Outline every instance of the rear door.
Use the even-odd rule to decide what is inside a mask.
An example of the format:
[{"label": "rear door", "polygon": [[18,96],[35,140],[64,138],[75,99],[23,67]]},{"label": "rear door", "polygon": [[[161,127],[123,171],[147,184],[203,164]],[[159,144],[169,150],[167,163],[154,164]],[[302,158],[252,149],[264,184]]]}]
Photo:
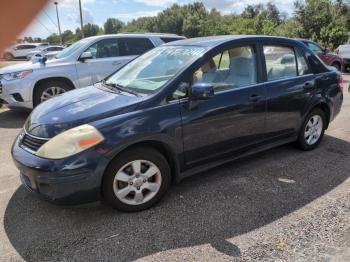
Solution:
[{"label": "rear door", "polygon": [[265,43],[262,47],[265,60],[264,67],[267,96],[266,134],[266,138],[279,138],[283,139],[296,134],[301,123],[303,110],[307,105],[315,86],[315,78],[310,69],[307,60],[301,50],[293,46],[280,43]]}]

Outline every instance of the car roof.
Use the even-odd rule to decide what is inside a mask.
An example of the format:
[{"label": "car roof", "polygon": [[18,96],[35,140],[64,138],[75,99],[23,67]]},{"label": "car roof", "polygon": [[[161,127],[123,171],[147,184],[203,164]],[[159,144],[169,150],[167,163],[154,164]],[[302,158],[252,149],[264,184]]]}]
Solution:
[{"label": "car roof", "polygon": [[214,47],[224,43],[229,42],[235,40],[255,40],[253,41],[264,40],[269,41],[276,40],[280,40],[284,42],[289,41],[293,43],[297,41],[290,38],[284,37],[271,36],[257,35],[223,35],[219,36],[201,37],[181,40],[175,42],[171,42],[164,45],[188,45],[206,47]]},{"label": "car roof", "polygon": [[93,36],[85,38],[83,38],[87,40],[102,39],[107,38],[112,36],[113,37],[158,37],[174,37],[185,38],[183,37],[175,34],[161,33],[119,33],[117,34],[108,34],[96,36]]}]

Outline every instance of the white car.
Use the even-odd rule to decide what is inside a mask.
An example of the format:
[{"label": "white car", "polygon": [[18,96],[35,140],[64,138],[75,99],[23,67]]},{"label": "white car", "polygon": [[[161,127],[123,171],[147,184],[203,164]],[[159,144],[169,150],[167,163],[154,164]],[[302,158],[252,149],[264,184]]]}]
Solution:
[{"label": "white car", "polygon": [[343,67],[345,72],[350,72],[350,44],[344,44],[346,45],[341,45],[336,49],[336,53],[340,56],[342,57],[343,61]]},{"label": "white car", "polygon": [[0,69],[0,103],[6,103],[11,108],[17,107],[32,108],[52,97],[75,88],[88,86],[102,80],[141,54],[155,47],[167,42],[184,39],[183,37],[171,34],[148,34],[121,34],[96,36],[83,39],[64,49],[58,53],[55,59],[35,63],[29,62],[10,66]]},{"label": "white car", "polygon": [[6,60],[11,60],[15,58],[26,58],[28,53],[32,51],[37,50],[37,48],[44,47],[48,45],[47,43],[27,43],[25,44],[19,44],[12,46],[8,48],[3,52],[2,57]]},{"label": "white car", "polygon": [[40,48],[35,49],[37,50],[30,51],[27,55],[27,59],[28,61],[32,59],[33,56],[36,57],[40,58],[45,57],[47,53],[55,52],[56,54],[64,49],[64,47],[57,45],[51,45],[46,47]]}]

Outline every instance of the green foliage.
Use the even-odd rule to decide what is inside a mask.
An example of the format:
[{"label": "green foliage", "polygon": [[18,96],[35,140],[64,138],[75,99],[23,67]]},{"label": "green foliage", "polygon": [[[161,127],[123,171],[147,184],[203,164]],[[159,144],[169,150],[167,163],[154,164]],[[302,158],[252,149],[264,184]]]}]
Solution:
[{"label": "green foliage", "polygon": [[115,34],[121,31],[121,29],[126,25],[123,22],[115,18],[108,18],[106,22],[104,24],[104,33],[107,34]]},{"label": "green foliage", "polygon": [[46,41],[51,44],[56,44],[60,43],[60,39],[59,35],[54,33],[55,34],[52,34],[48,37],[47,37]]},{"label": "green foliage", "polygon": [[[329,48],[334,49],[340,44],[350,41],[350,0],[298,0],[295,4],[295,11],[294,16],[288,18],[286,14],[280,12],[276,5],[271,2],[265,4],[247,5],[242,14],[223,14],[215,9],[208,10],[202,2],[195,2],[184,5],[175,4],[152,17],[141,17],[133,20],[126,24],[116,18],[108,18],[104,24],[103,29],[94,24],[86,24],[83,28],[85,37],[107,33],[130,32],[151,32],[172,33],[189,37],[193,37],[230,34],[252,34],[275,35],[293,37],[309,38]],[[62,35],[64,42],[73,42],[81,39],[81,32],[78,27],[74,33],[67,29]],[[60,41],[56,33],[50,36],[45,40],[51,43],[57,43]]]}]

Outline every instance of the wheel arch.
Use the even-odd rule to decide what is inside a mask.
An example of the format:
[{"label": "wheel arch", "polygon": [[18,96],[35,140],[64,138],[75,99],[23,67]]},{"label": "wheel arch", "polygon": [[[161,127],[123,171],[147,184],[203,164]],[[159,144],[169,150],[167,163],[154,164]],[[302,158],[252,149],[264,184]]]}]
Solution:
[{"label": "wheel arch", "polygon": [[75,89],[76,88],[72,80],[66,77],[46,77],[48,78],[43,78],[35,82],[32,94],[33,107],[34,105],[34,98],[36,93],[35,93],[39,85],[47,81],[61,81],[65,83],[71,87],[73,89]]},{"label": "wheel arch", "polygon": [[322,110],[325,114],[326,118],[326,122],[325,129],[327,129],[329,125],[330,121],[331,113],[330,108],[328,104],[326,102],[322,101],[323,102],[320,102],[316,104],[312,107],[311,108],[308,113],[309,113],[316,108],[318,108]]},{"label": "wheel arch", "polygon": [[166,143],[162,141],[151,139],[147,140],[139,141],[132,143],[125,146],[112,156],[111,159],[113,159],[117,157],[124,152],[135,148],[143,148],[141,147],[151,148],[157,151],[163,155],[165,157],[169,164],[171,171],[172,180],[176,180],[177,181],[180,168],[179,167],[179,163],[176,157],[175,149],[174,151],[171,147],[171,146]]},{"label": "wheel arch", "polygon": [[103,198],[103,187],[102,185],[105,172],[108,168],[112,161],[114,159],[124,152],[137,148],[143,148],[141,147],[151,148],[161,153],[166,159],[169,164],[169,165],[171,172],[171,176],[172,182],[176,182],[179,181],[179,166],[175,156],[174,150],[172,150],[170,146],[163,142],[158,140],[146,140],[142,141],[139,141],[125,146],[116,153],[111,157],[109,163],[105,169],[104,170],[103,175],[100,182],[101,184],[100,189],[100,193]]}]

